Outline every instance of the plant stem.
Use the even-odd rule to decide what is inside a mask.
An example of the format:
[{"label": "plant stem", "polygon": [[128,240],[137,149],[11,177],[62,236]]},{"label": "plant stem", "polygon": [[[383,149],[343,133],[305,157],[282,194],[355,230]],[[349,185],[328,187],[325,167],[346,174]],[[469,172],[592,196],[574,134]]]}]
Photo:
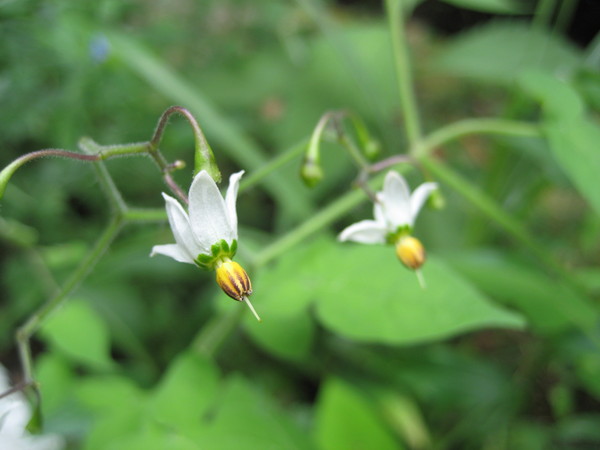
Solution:
[{"label": "plant stem", "polygon": [[[259,252],[252,260],[252,264],[255,269],[262,267],[269,262],[306,238],[316,231],[328,225],[353,208],[369,198],[361,190],[356,190],[347,193],[333,202],[304,222]],[[380,185],[383,179],[382,175],[376,177],[372,180],[372,184]]]},{"label": "plant stem", "polygon": [[307,144],[307,140],[303,140],[290,148],[289,148],[267,163],[255,171],[252,172],[240,182],[240,186],[239,190],[243,191],[255,185],[256,184],[272,172],[290,162],[304,153]]},{"label": "plant stem", "polygon": [[167,216],[166,212],[164,208],[157,209],[132,208],[128,208],[128,210],[123,213],[123,218],[127,223],[134,222],[158,222],[167,220]]},{"label": "plant stem", "polygon": [[459,121],[443,127],[431,133],[418,144],[412,148],[410,153],[418,158],[428,156],[437,148],[450,141],[455,140],[461,137],[474,134],[492,134],[521,137],[542,137],[541,127],[535,124],[510,120],[490,118],[483,119],[467,119]]},{"label": "plant stem", "polygon": [[88,274],[98,261],[116,236],[124,222],[120,216],[115,216],[109,223],[103,233],[94,246],[88,253],[81,263],[71,276],[55,296],[51,298],[44,304],[33,314],[29,318],[17,331],[16,336],[19,352],[24,373],[24,380],[26,383],[33,382],[32,360],[29,342],[30,337],[37,331],[44,321],[51,313],[61,306],[71,293]]},{"label": "plant stem", "polygon": [[408,141],[411,147],[417,145],[421,138],[422,134],[416,99],[413,84],[410,62],[408,52],[407,38],[404,23],[404,17],[401,0],[386,0],[386,7],[388,20],[392,41],[393,57],[395,66],[402,111],[404,116],[406,130]]}]

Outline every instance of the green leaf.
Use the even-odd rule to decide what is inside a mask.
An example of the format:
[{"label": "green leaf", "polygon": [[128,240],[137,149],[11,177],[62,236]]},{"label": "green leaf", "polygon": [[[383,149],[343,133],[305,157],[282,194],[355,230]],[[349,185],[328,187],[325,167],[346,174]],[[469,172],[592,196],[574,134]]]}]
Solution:
[{"label": "green leaf", "polygon": [[165,424],[169,427],[187,434],[196,431],[200,425],[202,416],[215,398],[219,381],[218,369],[208,359],[192,354],[182,354],[170,366],[168,371],[155,390],[150,403],[153,416],[160,423]]},{"label": "green leaf", "polygon": [[109,333],[106,325],[93,309],[85,301],[77,300],[71,300],[57,312],[48,319],[41,329],[41,334],[47,343],[73,361],[95,370],[108,370],[115,367],[110,355],[110,344]]},{"label": "green leaf", "polygon": [[283,315],[266,310],[263,322],[259,323],[252,317],[248,314],[245,323],[246,330],[255,342],[267,351],[278,357],[294,361],[301,362],[310,356],[314,339],[315,329],[314,321],[306,314]]},{"label": "green leaf", "polygon": [[145,394],[130,380],[120,376],[110,375],[106,376],[88,377],[79,381],[74,387],[75,394],[79,400],[86,408],[94,413],[98,416],[104,415],[109,416],[118,411],[122,411],[128,409],[135,411],[141,410],[141,405],[145,400]]},{"label": "green leaf", "polygon": [[292,312],[308,314],[307,307],[312,301],[315,305],[318,318],[329,329],[344,336],[361,341],[395,344],[416,343],[446,338],[463,332],[489,327],[521,328],[524,324],[521,318],[494,305],[434,256],[424,265],[423,270],[428,289],[422,290],[414,273],[401,265],[396,259],[393,247],[350,244],[322,240],[308,243],[301,248],[290,252],[280,259],[277,265],[261,276],[255,304],[263,313],[264,324],[268,322],[270,312],[291,316]]},{"label": "green leaf", "polygon": [[317,313],[322,322],[330,329],[343,335],[357,340],[393,344],[411,344],[441,339],[472,330],[495,327],[520,328],[525,324],[519,316],[496,306],[437,258],[431,256],[421,269],[427,284],[426,290],[421,288],[413,272],[406,269],[397,261],[392,247],[349,244],[345,245],[336,244],[323,254],[320,269],[325,275],[316,300]]},{"label": "green leaf", "polygon": [[593,209],[600,215],[600,189],[598,185],[598,175],[600,168],[600,152],[598,146],[600,139],[600,127],[586,117],[583,103],[575,89],[568,84],[546,74],[536,72],[523,74],[520,79],[520,83],[526,93],[541,103],[545,118],[544,131],[555,159],[578,190],[588,201]]},{"label": "green leaf", "polygon": [[463,253],[452,260],[453,266],[472,281],[478,288],[495,299],[516,308],[526,316],[534,329],[541,333],[558,333],[574,327],[590,331],[594,329],[598,319],[598,313],[586,298],[582,297],[566,286],[559,280],[553,279],[528,267],[512,263],[500,254],[480,253]]},{"label": "green leaf", "polygon": [[40,386],[40,390],[43,398],[42,405],[42,412],[44,417],[48,417],[51,415],[57,416],[56,412],[72,393],[74,382],[74,377],[68,364],[63,357],[55,353],[46,353],[37,358],[35,363],[36,367],[35,371],[37,380]]},{"label": "green leaf", "polygon": [[538,28],[533,28],[527,23],[502,21],[490,23],[462,34],[447,45],[433,62],[433,68],[454,75],[472,78],[488,83],[511,84],[522,71],[537,68],[549,73],[559,73],[563,76],[567,76],[577,67],[581,60],[581,51],[557,36]]},{"label": "green leaf", "polygon": [[219,397],[219,401],[210,417],[209,429],[202,432],[197,441],[204,443],[203,448],[247,450],[264,449],[293,450],[313,448],[306,435],[298,427],[293,424],[287,415],[273,405],[267,395],[254,388],[242,378],[234,375],[229,378]]},{"label": "green leaf", "polygon": [[320,449],[325,450],[352,449],[401,449],[400,443],[395,441],[388,429],[382,424],[372,405],[349,385],[339,379],[328,379],[321,388],[317,402],[316,421],[316,439]]},{"label": "green leaf", "polygon": [[576,118],[581,117],[584,111],[584,105],[576,90],[568,84],[549,74],[536,70],[529,70],[519,76],[518,81],[519,85],[527,94],[540,103],[546,116],[553,119],[568,118]]},{"label": "green leaf", "polygon": [[524,14],[530,12],[530,8],[523,3],[515,0],[441,0],[447,3],[458,7],[482,12],[486,13],[507,14]]},{"label": "green leaf", "polygon": [[553,155],[572,182],[594,210],[600,216],[600,186],[598,177],[600,172],[600,126],[585,118],[578,119],[574,118],[557,121],[549,121],[544,127]]}]

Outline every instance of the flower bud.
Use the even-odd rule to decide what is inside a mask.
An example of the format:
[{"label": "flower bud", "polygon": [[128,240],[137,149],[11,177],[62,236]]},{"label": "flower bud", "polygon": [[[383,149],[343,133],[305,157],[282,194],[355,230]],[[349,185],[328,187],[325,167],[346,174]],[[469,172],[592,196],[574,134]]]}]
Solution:
[{"label": "flower bud", "polygon": [[262,321],[261,320],[247,297],[252,293],[252,287],[251,282],[245,270],[236,262],[227,259],[219,263],[218,264],[216,270],[216,282],[228,296],[237,301],[241,301],[247,304],[258,321]]},{"label": "flower bud", "polygon": [[320,182],[323,177],[323,172],[321,167],[318,162],[313,159],[306,158],[302,165],[300,172],[301,177],[304,183],[309,187],[314,187]]},{"label": "flower bud", "polygon": [[403,236],[396,242],[396,254],[400,261],[409,269],[416,270],[422,266],[426,258],[426,253],[423,246],[419,240],[411,236]]}]

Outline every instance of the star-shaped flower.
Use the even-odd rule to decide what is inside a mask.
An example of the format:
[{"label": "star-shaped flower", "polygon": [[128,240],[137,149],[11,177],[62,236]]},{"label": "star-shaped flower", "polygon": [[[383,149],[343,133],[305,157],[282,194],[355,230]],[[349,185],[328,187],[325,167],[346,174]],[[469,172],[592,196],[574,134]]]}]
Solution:
[{"label": "star-shaped flower", "polygon": [[422,265],[425,259],[425,252],[421,243],[411,235],[416,218],[424,203],[432,192],[437,189],[437,184],[432,182],[423,183],[411,194],[405,179],[398,173],[390,170],[385,177],[383,190],[376,194],[376,201],[374,205],[374,220],[363,220],[347,227],[339,234],[339,241],[352,241],[369,244],[391,243],[395,245],[398,258],[408,267],[416,270]]},{"label": "star-shaped flower", "polygon": [[216,184],[210,175],[205,171],[201,171],[195,176],[189,191],[189,215],[175,198],[163,193],[167,215],[176,243],[154,246],[150,255],[160,254],[168,256],[180,262],[195,264],[206,270],[216,270],[217,283],[232,299],[245,302],[259,321],[259,317],[247,298],[252,292],[250,279],[242,267],[232,260],[237,250],[237,223],[236,202],[240,179],[245,171],[238,172],[231,175],[225,198],[222,197]]}]

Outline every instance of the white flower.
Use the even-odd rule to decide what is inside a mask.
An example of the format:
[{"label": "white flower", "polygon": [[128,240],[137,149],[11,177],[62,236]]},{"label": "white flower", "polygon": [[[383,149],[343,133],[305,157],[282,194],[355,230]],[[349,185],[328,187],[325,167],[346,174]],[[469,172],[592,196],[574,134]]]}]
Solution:
[{"label": "white flower", "polygon": [[[240,178],[245,171],[241,171],[231,175],[228,189],[224,199],[219,191],[215,182],[206,171],[201,171],[195,176],[189,191],[189,216],[177,200],[166,194],[162,194],[165,201],[168,218],[176,243],[172,244],[154,246],[150,255],[160,254],[168,256],[180,262],[195,264],[208,269],[213,268],[214,264],[219,257],[232,257],[237,247],[237,224],[236,201]],[[202,258],[198,259],[201,254],[206,256]]]},{"label": "white flower", "polygon": [[[31,435],[26,429],[31,413],[28,403],[21,392],[15,392],[0,399],[0,449],[21,450],[58,450],[64,448],[64,443],[62,437],[55,435]],[[8,381],[8,376],[5,368],[0,365],[0,394],[11,388]]]},{"label": "white flower", "polygon": [[339,236],[340,241],[352,241],[369,244],[383,243],[390,242],[395,243],[400,236],[410,234],[417,216],[426,199],[437,188],[437,184],[432,182],[423,183],[411,194],[405,179],[398,173],[390,170],[385,177],[383,191],[377,193],[377,201],[374,206],[374,220],[364,220],[351,225],[342,231]]},{"label": "white flower", "polygon": [[241,171],[231,175],[225,198],[223,198],[211,176],[204,170],[196,175],[191,185],[189,193],[189,216],[177,200],[164,193],[167,215],[176,243],[154,246],[150,256],[161,254],[168,256],[180,262],[195,264],[203,269],[216,271],[216,281],[226,294],[235,300],[245,302],[259,322],[261,320],[247,297],[252,293],[252,285],[246,272],[239,264],[231,260],[235,255],[237,248],[237,223],[236,202],[240,179],[245,171]]}]

